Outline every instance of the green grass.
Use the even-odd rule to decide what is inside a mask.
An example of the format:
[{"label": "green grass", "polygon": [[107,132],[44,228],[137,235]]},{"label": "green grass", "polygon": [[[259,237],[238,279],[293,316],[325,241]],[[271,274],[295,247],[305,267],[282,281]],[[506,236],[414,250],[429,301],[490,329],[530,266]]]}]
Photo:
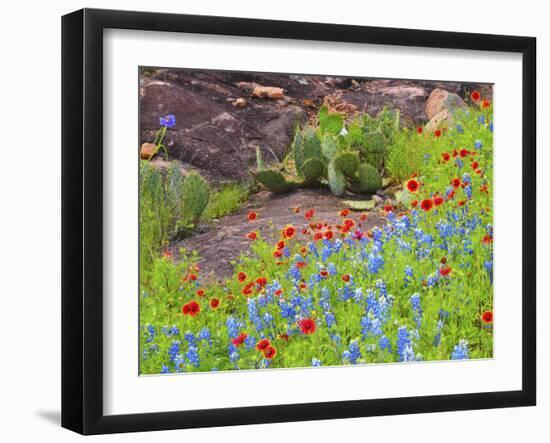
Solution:
[{"label": "green grass", "polygon": [[211,221],[236,212],[249,198],[251,191],[251,187],[245,183],[231,183],[223,185],[212,193],[208,204],[202,216],[202,220],[207,223]]}]

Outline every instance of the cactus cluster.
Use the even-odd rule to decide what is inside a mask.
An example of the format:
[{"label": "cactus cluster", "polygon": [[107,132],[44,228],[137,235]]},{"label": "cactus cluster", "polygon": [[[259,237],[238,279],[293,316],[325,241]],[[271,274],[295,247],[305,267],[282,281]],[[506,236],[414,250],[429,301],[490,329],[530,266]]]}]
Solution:
[{"label": "cactus cluster", "polygon": [[[338,196],[344,195],[346,189],[353,192],[372,193],[382,187],[382,172],[386,154],[386,140],[381,127],[372,126],[377,121],[365,115],[346,125],[342,115],[329,113],[324,106],[318,114],[319,127],[308,126],[302,130],[297,131],[292,146],[291,158],[294,162],[295,171],[304,186],[318,185],[327,182],[332,192]],[[257,155],[258,168],[255,176],[258,182],[273,192],[285,192],[301,184],[290,180],[278,169],[264,169],[262,160],[258,150]]]},{"label": "cactus cluster", "polygon": [[210,189],[208,183],[199,174],[192,172],[184,179],[182,187],[183,211],[184,217],[195,223],[197,222],[205,209],[208,203],[210,196]]}]

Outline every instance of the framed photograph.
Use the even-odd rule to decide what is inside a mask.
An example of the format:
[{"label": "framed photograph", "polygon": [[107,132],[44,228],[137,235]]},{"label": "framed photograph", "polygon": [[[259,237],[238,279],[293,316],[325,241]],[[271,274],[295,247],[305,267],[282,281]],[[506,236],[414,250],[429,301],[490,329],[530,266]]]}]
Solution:
[{"label": "framed photograph", "polygon": [[95,434],[535,405],[536,132],[535,38],[231,18],[85,9],[62,17],[63,186],[62,365],[62,426],[83,434]]}]

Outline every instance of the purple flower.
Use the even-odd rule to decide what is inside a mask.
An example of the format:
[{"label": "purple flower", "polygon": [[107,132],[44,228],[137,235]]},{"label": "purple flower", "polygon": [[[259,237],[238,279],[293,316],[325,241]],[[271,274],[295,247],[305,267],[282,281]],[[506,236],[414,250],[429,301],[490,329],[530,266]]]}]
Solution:
[{"label": "purple flower", "polygon": [[163,117],[160,117],[159,120],[161,126],[164,126],[168,128],[173,128],[176,124],[176,119],[174,115],[170,114]]}]

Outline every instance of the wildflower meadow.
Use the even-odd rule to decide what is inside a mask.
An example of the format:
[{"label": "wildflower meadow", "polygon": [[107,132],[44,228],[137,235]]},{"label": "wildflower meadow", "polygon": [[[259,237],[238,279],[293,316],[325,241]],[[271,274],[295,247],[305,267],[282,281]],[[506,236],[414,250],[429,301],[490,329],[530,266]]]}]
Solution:
[{"label": "wildflower meadow", "polygon": [[[385,109],[375,117],[358,112],[351,118],[323,108],[307,125],[298,126],[286,158],[278,166],[268,166],[260,154],[250,182],[216,186],[194,171],[184,177],[175,167],[158,174],[150,164],[151,156],[171,149],[162,139],[179,123],[173,115],[161,115],[152,154],[141,160],[140,172],[140,374],[150,374],[311,367],[493,358],[493,135],[492,102],[474,90],[465,97],[466,107],[455,112],[452,123],[433,131],[400,119],[399,110]],[[174,239],[195,236],[198,228],[231,213],[246,225],[246,250],[236,250],[231,274],[217,279],[203,272],[200,253],[182,249],[176,254],[168,247]],[[269,206],[254,210],[242,209],[248,198],[258,191],[285,194],[300,189],[328,189],[343,203],[329,220],[320,213],[314,197],[308,205],[290,208],[294,222],[273,227],[276,237],[264,235],[257,227],[261,221],[270,221],[273,216]],[[370,197],[382,188],[388,197],[381,201]],[[368,224],[375,217],[382,219],[382,223]]]}]

